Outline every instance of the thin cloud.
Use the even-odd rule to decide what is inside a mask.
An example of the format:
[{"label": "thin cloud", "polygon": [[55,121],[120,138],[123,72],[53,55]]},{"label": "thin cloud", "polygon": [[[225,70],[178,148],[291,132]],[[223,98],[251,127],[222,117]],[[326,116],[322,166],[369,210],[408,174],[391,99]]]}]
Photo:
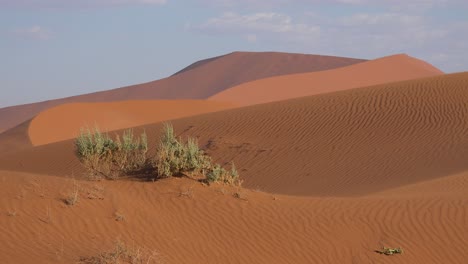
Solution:
[{"label": "thin cloud", "polygon": [[110,7],[130,5],[161,5],[165,4],[168,0],[43,0],[39,1],[35,0],[0,0],[0,7],[27,8],[50,8],[54,9],[71,8],[82,8],[105,7]]},{"label": "thin cloud", "polygon": [[414,0],[410,1],[404,0],[191,0],[201,4],[211,6],[217,8],[237,8],[239,7],[251,9],[260,8],[272,8],[284,6],[291,6],[293,5],[307,7],[307,5],[324,4],[338,4],[359,6],[363,5],[372,6],[378,6],[394,10],[419,9],[427,9],[435,7],[454,6],[468,6],[468,1],[464,0]]},{"label": "thin cloud", "polygon": [[40,26],[36,25],[33,26],[28,28],[24,28],[16,29],[12,30],[12,33],[17,36],[36,40],[47,40],[51,38],[52,37],[52,33],[50,30]]},{"label": "thin cloud", "polygon": [[207,34],[225,34],[236,35],[244,37],[250,42],[255,42],[259,38],[273,38],[281,36],[284,38],[277,38],[292,40],[317,38],[320,33],[320,27],[312,25],[308,25],[295,22],[290,16],[282,14],[270,12],[271,13],[258,13],[243,15],[230,12],[217,17],[211,18],[205,22],[195,26],[191,26],[190,29],[196,31]]}]

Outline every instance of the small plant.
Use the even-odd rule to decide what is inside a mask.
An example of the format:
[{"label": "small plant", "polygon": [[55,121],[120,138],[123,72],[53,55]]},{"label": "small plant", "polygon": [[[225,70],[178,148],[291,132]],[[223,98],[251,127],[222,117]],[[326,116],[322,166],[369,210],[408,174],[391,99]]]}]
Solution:
[{"label": "small plant", "polygon": [[384,246],[381,250],[376,250],[377,253],[387,255],[401,254],[403,253],[403,249],[399,247],[397,248],[389,248]]},{"label": "small plant", "polygon": [[238,173],[233,162],[231,164],[231,170],[227,171],[218,164],[215,164],[212,168],[208,173],[206,177],[208,182],[210,183],[215,182],[222,182],[229,185],[236,186],[240,186],[241,184]]},{"label": "small plant", "polygon": [[66,204],[72,206],[76,204],[78,202],[79,198],[79,190],[78,186],[74,180],[73,185],[73,190],[68,194],[64,200]]},{"label": "small plant", "polygon": [[238,199],[246,201],[248,200],[246,194],[243,192],[239,190],[240,191],[235,192],[233,195],[233,197]]},{"label": "small plant", "polygon": [[78,191],[76,188],[75,190],[66,197],[65,202],[67,205],[71,205],[72,206],[76,204],[77,203],[79,198]]},{"label": "small plant", "polygon": [[115,220],[119,222],[124,221],[125,221],[125,216],[121,213],[117,211],[117,212],[114,213],[115,219]]},{"label": "small plant", "polygon": [[193,188],[191,187],[189,188],[184,191],[180,191],[179,196],[180,197],[184,197],[193,198]]},{"label": "small plant", "polygon": [[115,243],[114,247],[111,251],[99,253],[97,256],[91,257],[85,257],[80,259],[80,262],[86,264],[143,264],[158,263],[159,261],[157,252],[154,251],[152,252],[139,247],[130,247],[123,242],[118,239]]},{"label": "small plant", "polygon": [[116,179],[125,174],[141,170],[145,165],[147,160],[146,155],[148,149],[146,133],[144,131],[139,138],[135,138],[131,129],[124,131],[121,141],[119,134],[114,141],[108,135],[101,132],[97,126],[94,130],[82,128],[78,137],[75,141],[76,153],[87,170],[91,179],[100,179],[103,177],[110,179]]},{"label": "small plant", "polygon": [[11,217],[16,217],[17,213],[16,210],[10,210],[12,211],[8,211],[7,215]]},{"label": "small plant", "polygon": [[183,157],[185,153],[184,145],[179,142],[175,137],[174,132],[172,125],[165,123],[163,129],[163,134],[161,138],[156,156],[155,162],[154,162],[157,169],[157,175],[162,178],[167,178],[181,173],[183,169]]},{"label": "small plant", "polygon": [[157,173],[159,177],[164,178],[170,177],[175,175],[188,174],[200,174],[204,175],[207,170],[211,167],[211,159],[204,154],[203,150],[199,149],[198,142],[196,139],[188,137],[186,144],[180,139],[176,139],[172,125],[165,123],[163,129],[163,134],[161,138],[154,163],[154,165],[157,169]]}]

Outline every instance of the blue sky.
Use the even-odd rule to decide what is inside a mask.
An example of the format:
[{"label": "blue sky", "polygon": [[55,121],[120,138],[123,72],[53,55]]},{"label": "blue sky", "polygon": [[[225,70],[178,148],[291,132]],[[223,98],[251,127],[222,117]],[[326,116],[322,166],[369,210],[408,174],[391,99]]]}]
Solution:
[{"label": "blue sky", "polygon": [[235,51],[277,51],[332,55],[371,59],[397,53],[405,53],[425,60],[446,72],[468,71],[468,1],[464,0],[292,0],[76,0],[0,0],[0,92],[0,107],[33,102],[120,87],[163,78],[198,60]]}]

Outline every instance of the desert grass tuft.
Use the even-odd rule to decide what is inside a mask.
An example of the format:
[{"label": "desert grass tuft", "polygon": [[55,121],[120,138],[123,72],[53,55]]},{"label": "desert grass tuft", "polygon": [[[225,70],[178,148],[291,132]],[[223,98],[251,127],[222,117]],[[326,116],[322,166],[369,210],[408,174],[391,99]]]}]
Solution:
[{"label": "desert grass tuft", "polygon": [[142,264],[161,263],[158,254],[154,251],[150,251],[140,247],[133,246],[131,247],[119,240],[117,240],[114,245],[113,249],[109,251],[100,253],[96,256],[90,257],[85,257],[80,259],[80,263],[87,264]]},{"label": "desert grass tuft", "polygon": [[388,255],[403,254],[403,249],[399,247],[397,248],[391,248],[383,246],[381,250],[377,250],[374,252],[381,254]]},{"label": "desert grass tuft", "polygon": [[64,200],[64,202],[68,205],[72,206],[78,203],[79,197],[79,187],[75,181],[73,181],[73,190],[68,193]]}]

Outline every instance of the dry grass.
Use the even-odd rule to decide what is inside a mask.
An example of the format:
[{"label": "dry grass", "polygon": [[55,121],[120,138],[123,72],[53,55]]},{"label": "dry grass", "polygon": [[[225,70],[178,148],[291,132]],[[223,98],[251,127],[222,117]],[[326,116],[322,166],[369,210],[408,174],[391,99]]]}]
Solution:
[{"label": "dry grass", "polygon": [[126,219],[124,214],[118,211],[117,210],[114,214],[114,219],[119,222],[124,221],[126,220],[124,219]]},{"label": "dry grass", "polygon": [[247,196],[245,192],[246,191],[239,190],[237,191],[233,194],[234,199],[235,198],[240,199],[246,201],[248,201]]},{"label": "dry grass", "polygon": [[160,257],[158,253],[154,251],[150,251],[140,247],[137,247],[134,245],[131,247],[119,240],[117,240],[112,250],[106,252],[102,252],[97,255],[98,256],[80,258],[80,262],[84,264],[142,264],[161,263]]},{"label": "dry grass", "polygon": [[40,220],[45,223],[50,224],[52,223],[52,216],[50,206],[46,206],[46,210],[45,217],[39,217],[39,221]]},{"label": "dry grass", "polygon": [[391,248],[383,246],[381,250],[376,250],[375,252],[380,254],[389,255],[399,254],[403,254],[403,249],[399,247],[397,248]]},{"label": "dry grass", "polygon": [[16,217],[17,215],[17,214],[16,210],[11,210],[7,212],[7,215],[11,217]]},{"label": "dry grass", "polygon": [[192,198],[194,197],[193,192],[193,187],[190,187],[185,190],[179,192],[179,197],[183,197]]},{"label": "dry grass", "polygon": [[73,188],[66,196],[64,200],[64,202],[68,205],[72,206],[76,204],[78,202],[79,198],[79,187],[76,182],[77,181],[73,181]]}]

